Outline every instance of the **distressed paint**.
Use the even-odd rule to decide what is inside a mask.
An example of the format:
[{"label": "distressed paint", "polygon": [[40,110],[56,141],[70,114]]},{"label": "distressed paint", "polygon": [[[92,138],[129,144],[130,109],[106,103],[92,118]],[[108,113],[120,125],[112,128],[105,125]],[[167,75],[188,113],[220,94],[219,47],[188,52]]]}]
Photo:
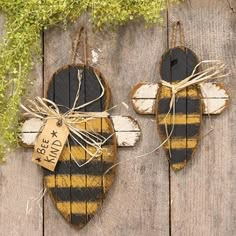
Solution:
[{"label": "distressed paint", "polygon": [[140,137],[140,132],[116,132],[117,143],[119,147],[130,147],[135,145],[139,139]]},{"label": "distressed paint", "polygon": [[136,131],[140,131],[139,125],[138,125],[137,121],[132,118],[133,117],[125,116],[112,116],[111,118],[114,126],[115,131],[122,131],[126,132],[131,131],[131,132]]},{"label": "distressed paint", "polygon": [[202,101],[204,104],[203,114],[219,114],[227,107],[229,100],[229,96],[227,92],[223,87],[222,85],[216,83],[206,82],[208,83],[203,83],[200,88],[201,88],[202,97],[203,97]]},{"label": "distressed paint", "polygon": [[32,118],[30,119],[25,121],[22,126],[21,130],[21,134],[20,136],[22,143],[28,146],[33,146],[35,142],[37,136],[40,130],[43,125],[43,121],[40,119],[36,118]]},{"label": "distressed paint", "polygon": [[132,98],[138,98],[143,99],[154,98],[155,100],[158,89],[158,87],[159,87],[157,83],[144,82],[139,84],[135,87],[135,88],[132,95]]}]

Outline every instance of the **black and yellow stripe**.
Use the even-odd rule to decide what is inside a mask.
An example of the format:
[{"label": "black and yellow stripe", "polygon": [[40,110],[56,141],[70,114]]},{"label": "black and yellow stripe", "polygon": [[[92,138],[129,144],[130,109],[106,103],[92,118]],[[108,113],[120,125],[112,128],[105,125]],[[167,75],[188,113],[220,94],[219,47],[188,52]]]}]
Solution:
[{"label": "black and yellow stripe", "polygon": [[[115,163],[116,151],[115,147],[111,144],[105,144],[103,147],[101,156],[95,158],[83,167],[78,167],[74,160],[72,159],[71,154],[72,154],[76,161],[80,164],[84,163],[89,157],[89,156],[82,147],[76,146],[65,146],[63,152],[55,170],[55,173],[45,170],[45,184],[53,197],[55,205],[61,213],[70,223],[83,227],[92,217],[101,206],[106,193],[110,188],[112,184],[114,176],[114,171],[112,170],[103,178],[104,172]],[[100,119],[108,125],[110,121],[107,118],[95,119],[101,124]],[[94,147],[87,147],[93,152]],[[110,135],[113,131],[110,126]],[[114,137],[110,139],[115,142]],[[103,136],[102,130],[99,133]],[[104,132],[109,132],[106,128]]]},{"label": "black and yellow stripe", "polygon": [[[158,126],[158,130],[162,141],[166,140],[166,126],[167,124],[168,135],[171,131],[173,122],[174,124],[174,129],[169,141],[165,143],[164,147],[171,165],[174,170],[181,170],[191,158],[193,153],[197,146],[201,121],[201,108],[200,93],[197,86],[191,86],[181,91],[176,94],[175,109],[175,116],[173,113],[173,109],[167,117],[167,115],[169,108],[172,95],[171,88],[161,85],[157,97],[156,119]],[[162,79],[174,85],[189,76],[197,63],[197,59],[194,53],[188,49],[178,47],[170,50],[162,57],[161,70]]]},{"label": "black and yellow stripe", "polygon": [[[91,157],[83,148],[79,146],[71,139],[69,141],[69,146],[65,146],[59,160],[54,172],[45,170],[44,176],[45,184],[56,207],[63,217],[69,222],[77,227],[81,228],[87,224],[101,206],[106,196],[107,191],[111,188],[115,173],[115,168],[110,171],[103,177],[104,172],[116,162],[117,148],[115,134],[102,146],[102,154],[94,159],[83,167],[78,167],[72,157],[73,156],[76,161],[81,164],[85,162]],[[83,104],[96,98],[101,94],[101,88],[94,73],[94,69],[90,67],[86,67],[82,65],[74,65],[64,67],[54,74],[48,90],[48,98],[52,100],[57,104],[64,105],[60,107],[61,112],[65,112],[73,105],[78,86],[78,69],[83,70],[83,77],[81,81],[81,86],[79,100],[76,105]],[[77,125],[82,130],[96,133],[101,135],[106,138],[115,133],[111,121],[107,118],[97,118]],[[110,96],[108,87],[101,74],[97,70],[97,74],[100,78],[106,90],[105,95],[99,100],[80,110],[86,112],[101,112],[108,108]],[[93,153],[96,150],[81,140],[79,140],[83,145]]]}]

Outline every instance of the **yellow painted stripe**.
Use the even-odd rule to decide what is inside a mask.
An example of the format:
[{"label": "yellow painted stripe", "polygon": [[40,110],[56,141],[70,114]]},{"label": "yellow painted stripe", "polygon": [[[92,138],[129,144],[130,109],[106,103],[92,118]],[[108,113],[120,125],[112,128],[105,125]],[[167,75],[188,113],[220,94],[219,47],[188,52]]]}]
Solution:
[{"label": "yellow painted stripe", "polygon": [[96,119],[87,120],[87,122],[83,123],[80,125],[78,126],[81,127],[83,129],[85,129],[85,127],[81,125],[87,124],[86,125],[86,129],[87,131],[102,132],[111,133],[112,129],[110,126],[110,123],[108,118],[94,118]]},{"label": "yellow painted stripe", "polygon": [[[71,187],[76,188],[76,187],[79,188],[86,187],[86,175],[71,175]],[[91,186],[88,187],[95,187],[91,185]]]},{"label": "yellow painted stripe", "polygon": [[165,148],[169,148],[169,143],[170,143],[171,150],[172,149],[180,149],[191,148],[195,148],[197,144],[197,139],[185,139],[171,138],[170,142],[168,142],[164,145]]},{"label": "yellow painted stripe", "polygon": [[[101,155],[98,157],[97,157],[93,159],[100,160],[99,157],[101,158],[102,156],[103,161],[112,162],[114,161],[114,147],[111,145],[107,145],[102,148],[102,155]],[[93,154],[94,153],[96,153],[96,148],[90,146],[88,147],[87,147],[89,151]],[[91,158],[92,156],[87,153],[87,159]]]},{"label": "yellow painted stripe", "polygon": [[64,202],[57,202],[57,209],[58,207],[59,211],[63,213],[63,215],[67,215],[67,216],[71,214],[85,214],[83,215],[90,214],[95,214],[99,207],[100,207],[101,203],[102,202],[72,202],[66,201]]},{"label": "yellow painted stripe", "polygon": [[112,174],[113,175],[108,175],[104,176],[103,181],[103,188],[105,194],[111,187],[114,179],[114,175]]},{"label": "yellow painted stripe", "polygon": [[110,123],[108,119],[104,118],[102,120],[102,131],[107,133],[111,133],[112,132],[112,128],[110,127]]},{"label": "yellow painted stripe", "polygon": [[72,176],[68,175],[56,175],[56,187],[67,187],[67,188],[71,186],[71,182],[70,177]]},{"label": "yellow painted stripe", "polygon": [[101,131],[106,132],[111,132],[111,129],[109,120],[106,118],[91,118],[93,119],[88,119],[83,121],[82,119],[78,119],[78,124],[77,122],[76,127],[81,129],[84,130],[86,129],[86,131],[101,132]]},{"label": "yellow painted stripe", "polygon": [[86,127],[86,131],[100,132],[102,131],[107,133],[111,132],[111,129],[109,120],[106,118],[96,118],[92,119],[88,119],[87,121],[82,122],[80,121],[82,120],[78,121],[82,123],[79,123],[75,126],[81,129],[85,130],[85,126]]},{"label": "yellow painted stripe", "polygon": [[86,202],[71,202],[71,213],[74,214],[86,214]]},{"label": "yellow painted stripe", "polygon": [[100,134],[102,127],[102,118],[95,118],[97,119],[92,119],[87,121],[86,124],[86,130],[88,131],[99,132]]},{"label": "yellow painted stripe", "polygon": [[[185,89],[181,91],[176,94],[176,97],[184,97],[188,96],[192,98],[197,98],[199,97],[198,90],[195,88],[188,88],[187,92],[186,89]],[[170,98],[172,96],[171,89],[165,86],[162,86],[160,90],[160,92],[159,99],[164,98]]]},{"label": "yellow painted stripe", "polygon": [[59,212],[63,214],[63,216],[68,217],[69,217],[69,216],[71,213],[71,206],[70,202],[57,202],[56,204],[59,211],[61,211]]},{"label": "yellow painted stripe", "polygon": [[56,185],[55,175],[49,175],[44,177],[45,183],[48,189],[49,188],[54,188]]},{"label": "yellow painted stripe", "polygon": [[173,164],[171,166],[174,171],[177,171],[183,169],[186,165],[187,161],[184,161],[184,162]]},{"label": "yellow painted stripe", "polygon": [[[85,160],[86,158],[86,153],[84,149],[82,147],[78,146],[72,146],[70,147],[66,147],[67,150],[66,150],[69,154],[68,156],[67,154],[68,159],[66,159],[67,161],[70,160],[70,152],[71,154],[71,156],[76,160]],[[71,159],[73,160],[72,157]]]},{"label": "yellow painted stripe", "polygon": [[111,185],[113,180],[113,176],[111,175],[107,175],[103,178],[102,176],[80,175],[56,175],[56,179],[54,175],[48,175],[50,176],[45,176],[45,181],[48,188],[56,188],[54,187],[60,188],[73,187],[71,188],[94,187],[102,187],[102,181],[104,181],[103,186],[104,184],[104,191],[105,191],[110,188]]},{"label": "yellow painted stripe", "polygon": [[70,153],[68,151],[68,147],[66,146],[64,146],[63,150],[59,158],[60,162],[61,161],[69,160],[70,158]]},{"label": "yellow painted stripe", "polygon": [[[82,147],[78,146],[71,146],[71,149],[68,148],[70,147],[65,147],[63,150],[63,152],[60,157],[60,161],[66,161],[70,160],[70,151],[73,156],[75,160],[85,160],[85,157],[87,160],[91,157],[87,152],[85,156],[85,151]],[[114,153],[113,146],[111,145],[107,145],[102,148],[102,155],[103,161],[108,161],[106,162],[112,161],[110,162],[114,161]],[[95,153],[96,151],[97,150],[93,147],[90,146],[86,148],[92,153]],[[99,156],[93,159],[97,160],[101,160],[101,156]]]},{"label": "yellow painted stripe", "polygon": [[166,118],[166,114],[160,114],[162,115],[158,115],[158,124],[191,124],[196,124],[200,123],[201,119],[201,118],[200,114],[187,114],[189,115],[183,114],[175,114],[175,116],[171,114],[171,115],[169,114]]},{"label": "yellow painted stripe", "polygon": [[98,209],[99,207],[100,209],[101,203],[100,201],[96,202],[87,202],[87,214],[95,214]]}]

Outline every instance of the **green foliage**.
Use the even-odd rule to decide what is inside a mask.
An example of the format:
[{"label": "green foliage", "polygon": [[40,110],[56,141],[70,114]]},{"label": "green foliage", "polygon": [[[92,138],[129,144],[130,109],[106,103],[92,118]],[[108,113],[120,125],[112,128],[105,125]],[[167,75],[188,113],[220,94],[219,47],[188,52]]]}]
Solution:
[{"label": "green foliage", "polygon": [[[33,82],[28,75],[34,66],[32,56],[41,53],[40,44],[40,34],[42,30],[59,23],[66,23],[74,20],[86,11],[90,11],[91,20],[94,27],[100,29],[106,25],[111,26],[115,26],[124,24],[130,20],[136,20],[143,18],[148,23],[162,22],[161,12],[166,8],[166,0],[93,0],[89,1],[85,0],[0,0],[0,10],[4,12],[7,20],[6,25],[6,34],[3,41],[0,45],[0,137],[0,160],[3,160],[4,154],[12,147],[16,145],[17,141],[18,120],[19,110],[19,105],[28,88]],[[172,3],[180,2],[182,0],[171,0]]]}]

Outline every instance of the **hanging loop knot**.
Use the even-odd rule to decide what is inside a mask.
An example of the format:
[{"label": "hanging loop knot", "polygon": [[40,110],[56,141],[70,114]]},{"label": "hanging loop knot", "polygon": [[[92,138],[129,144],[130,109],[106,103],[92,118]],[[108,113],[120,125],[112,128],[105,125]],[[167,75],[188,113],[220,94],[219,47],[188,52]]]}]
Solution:
[{"label": "hanging loop knot", "polygon": [[179,45],[183,47],[184,47],[185,43],[185,39],[184,32],[182,25],[183,24],[179,21],[178,21],[174,23],[172,27],[173,31],[172,29],[172,38],[170,47],[173,48],[177,46],[177,33],[179,33]]},{"label": "hanging loop knot", "polygon": [[77,55],[78,57],[78,52],[81,41],[82,34],[83,36],[83,46],[82,44],[83,52],[83,62],[87,67],[89,63],[88,56],[88,42],[87,29],[83,26],[79,28],[78,32],[74,41],[72,44],[72,56],[71,60],[72,64],[75,64],[76,60]]}]

